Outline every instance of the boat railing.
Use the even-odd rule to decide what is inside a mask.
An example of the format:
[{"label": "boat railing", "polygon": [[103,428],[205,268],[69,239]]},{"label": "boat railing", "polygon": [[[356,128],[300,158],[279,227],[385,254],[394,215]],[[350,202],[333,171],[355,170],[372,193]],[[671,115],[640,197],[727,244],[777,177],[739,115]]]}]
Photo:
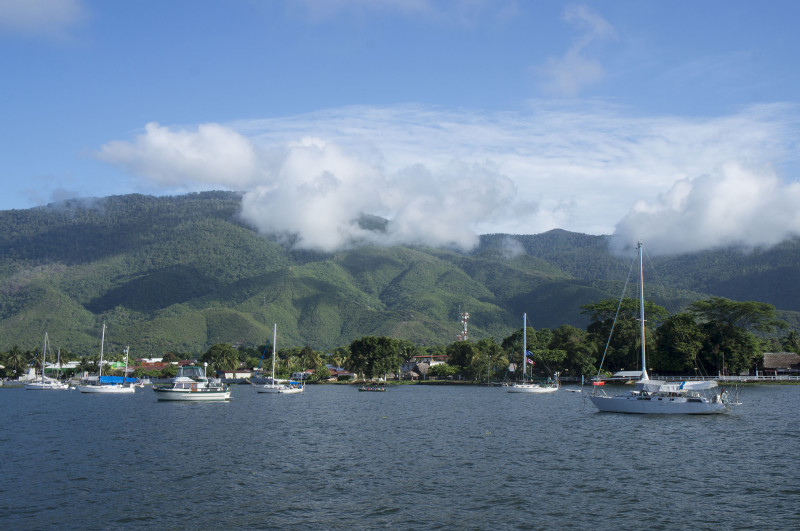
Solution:
[{"label": "boat railing", "polygon": [[696,376],[653,376],[651,378],[666,381],[709,381],[726,382],[747,383],[760,382],[783,381],[800,382],[800,376],[780,375],[724,375],[700,377]]}]

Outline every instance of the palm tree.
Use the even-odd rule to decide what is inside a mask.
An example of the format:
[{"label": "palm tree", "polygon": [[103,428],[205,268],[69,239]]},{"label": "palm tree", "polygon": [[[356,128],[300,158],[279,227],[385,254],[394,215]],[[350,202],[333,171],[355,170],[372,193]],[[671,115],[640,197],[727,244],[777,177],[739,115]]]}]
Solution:
[{"label": "palm tree", "polygon": [[26,360],[26,366],[33,367],[38,370],[42,370],[42,358],[40,352],[33,350],[27,350],[24,355]]},{"label": "palm tree", "polygon": [[6,356],[6,364],[8,369],[13,373],[18,375],[24,372],[24,370],[27,365],[27,361],[26,356],[22,349],[17,345],[13,345]]},{"label": "palm tree", "polygon": [[782,341],[782,348],[793,352],[800,353],[800,334],[794,330],[790,330],[787,334]]},{"label": "palm tree", "polygon": [[59,349],[58,353],[57,358],[59,369],[59,374],[63,374],[63,367],[65,363],[69,363],[71,361],[72,357],[71,353],[67,350],[61,350]]},{"label": "palm tree", "polygon": [[90,373],[99,371],[99,355],[95,356],[83,356],[80,361],[77,368],[78,372],[88,372]]}]

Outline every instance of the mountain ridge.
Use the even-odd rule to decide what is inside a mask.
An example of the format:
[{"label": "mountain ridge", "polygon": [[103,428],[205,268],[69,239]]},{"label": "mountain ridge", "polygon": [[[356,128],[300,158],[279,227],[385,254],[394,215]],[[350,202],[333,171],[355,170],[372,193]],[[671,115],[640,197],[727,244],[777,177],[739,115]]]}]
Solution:
[{"label": "mountain ridge", "polygon": [[[16,345],[34,350],[47,330],[55,345],[83,355],[97,347],[97,332],[104,320],[108,325],[107,345],[117,349],[129,344],[135,356],[158,355],[170,350],[200,352],[217,342],[263,345],[277,322],[281,346],[308,346],[329,350],[365,335],[388,335],[427,345],[452,343],[460,329],[459,312],[470,312],[470,338],[505,337],[518,328],[521,314],[527,312],[531,326],[553,328],[562,324],[587,325],[579,306],[605,298],[618,298],[630,260],[613,255],[608,248],[609,237],[574,233],[559,229],[536,235],[489,234],[480,236],[479,245],[469,252],[413,246],[380,247],[375,245],[329,253],[292,249],[276,238],[259,235],[238,217],[240,195],[233,192],[206,192],[177,196],[155,197],[135,194],[66,202],[31,209],[0,211],[0,350]],[[673,300],[678,309],[693,301],[712,296],[772,303],[794,327],[800,320],[800,241],[794,238],[772,248],[743,253],[735,248],[651,259],[665,289],[660,296],[648,281],[648,295],[657,302]],[[379,232],[385,225],[379,218],[365,217],[363,224]]]}]

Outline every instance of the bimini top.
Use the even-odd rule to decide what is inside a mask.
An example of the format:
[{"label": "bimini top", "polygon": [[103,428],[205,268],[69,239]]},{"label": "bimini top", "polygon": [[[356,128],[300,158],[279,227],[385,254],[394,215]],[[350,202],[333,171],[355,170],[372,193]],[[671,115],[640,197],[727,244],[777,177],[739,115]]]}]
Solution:
[{"label": "bimini top", "polygon": [[178,370],[177,378],[190,378],[196,380],[202,380],[206,378],[203,368],[198,366],[186,366],[182,367],[179,367]]},{"label": "bimini top", "polygon": [[636,383],[636,389],[641,391],[654,392],[679,393],[689,391],[695,391],[711,389],[717,387],[717,381],[692,381],[672,382],[668,383],[658,380],[644,380]]}]

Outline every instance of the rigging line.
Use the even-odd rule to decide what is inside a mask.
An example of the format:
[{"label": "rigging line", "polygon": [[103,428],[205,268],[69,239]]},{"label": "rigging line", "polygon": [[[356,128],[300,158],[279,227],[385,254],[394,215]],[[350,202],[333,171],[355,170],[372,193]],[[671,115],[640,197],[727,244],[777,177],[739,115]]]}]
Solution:
[{"label": "rigging line", "polygon": [[632,270],[638,256],[638,249],[637,252],[637,256],[631,262],[624,286],[618,304],[612,325],[604,350],[598,370],[597,379],[599,380],[603,364],[609,347],[619,312],[620,312],[625,293],[630,280]]},{"label": "rigging line", "polygon": [[646,260],[655,278],[656,289],[656,293],[661,292],[662,298],[670,316],[676,315],[678,312],[676,308],[673,304],[671,298],[668,297],[666,287],[656,267],[647,251],[643,249]]}]

